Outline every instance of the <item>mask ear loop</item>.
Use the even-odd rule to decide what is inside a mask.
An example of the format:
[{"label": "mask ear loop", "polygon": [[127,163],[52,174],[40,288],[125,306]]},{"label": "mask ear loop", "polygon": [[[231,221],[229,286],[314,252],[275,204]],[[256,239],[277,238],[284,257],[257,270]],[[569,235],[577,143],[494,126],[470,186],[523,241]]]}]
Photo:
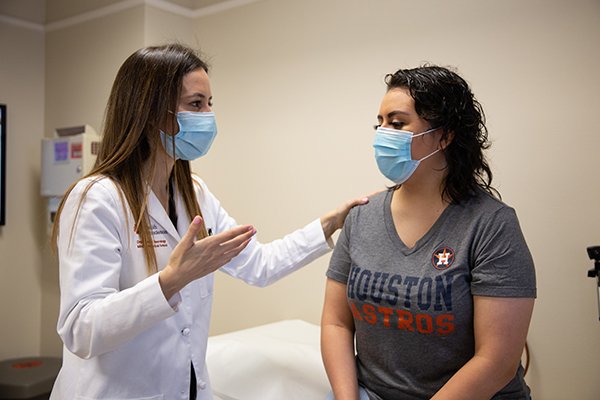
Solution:
[{"label": "mask ear loop", "polygon": [[[177,160],[176,155],[175,136],[176,136],[178,132],[172,135],[170,134],[167,134],[169,137],[170,142],[171,140],[171,148],[172,154],[168,155],[175,161]],[[179,123],[177,120],[177,114],[169,110],[168,113],[172,114],[177,122],[177,126],[179,127]],[[174,123],[173,126],[171,127],[174,127]]]},{"label": "mask ear loop", "polygon": [[[432,128],[419,134],[411,136],[414,138],[415,137],[423,136],[423,135],[431,133],[439,129],[441,127],[435,127],[437,128]],[[442,150],[442,148],[440,147],[428,155],[418,160],[419,163],[429,158]]]},{"label": "mask ear loop", "polygon": [[435,127],[437,128],[432,128],[423,132],[416,134],[412,135],[412,138],[423,136],[423,135],[428,134],[435,131],[439,129],[441,127]]},{"label": "mask ear loop", "polygon": [[172,154],[169,154],[174,161],[175,162],[177,161],[176,150],[176,145],[175,136],[177,135],[170,135],[171,145],[172,143],[171,150]]},{"label": "mask ear loop", "polygon": [[439,148],[438,149],[434,151],[428,155],[424,157],[417,161],[421,162],[429,158],[442,150],[443,149]]}]

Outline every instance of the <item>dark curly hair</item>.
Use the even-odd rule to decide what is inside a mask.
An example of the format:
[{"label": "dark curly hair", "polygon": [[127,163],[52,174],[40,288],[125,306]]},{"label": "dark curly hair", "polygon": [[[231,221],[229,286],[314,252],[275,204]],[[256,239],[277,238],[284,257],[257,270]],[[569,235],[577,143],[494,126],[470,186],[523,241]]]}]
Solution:
[{"label": "dark curly hair", "polygon": [[456,73],[444,67],[427,65],[411,69],[401,69],[385,76],[388,91],[395,88],[407,88],[415,103],[415,110],[420,117],[428,121],[432,127],[442,128],[443,132],[442,140],[451,136],[450,144],[444,149],[448,170],[443,185],[443,196],[456,203],[463,201],[474,195],[477,189],[481,188],[493,196],[500,197],[498,191],[491,186],[492,173],[483,151],[490,147],[483,109],[474,96],[467,82]]}]

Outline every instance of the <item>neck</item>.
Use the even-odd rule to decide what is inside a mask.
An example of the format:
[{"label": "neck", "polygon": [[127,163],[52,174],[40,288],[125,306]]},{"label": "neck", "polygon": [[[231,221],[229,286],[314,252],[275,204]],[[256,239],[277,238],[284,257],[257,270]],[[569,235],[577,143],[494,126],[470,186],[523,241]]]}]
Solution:
[{"label": "neck", "polygon": [[403,184],[396,192],[394,195],[394,200],[408,206],[411,208],[421,208],[425,209],[440,205],[447,205],[449,202],[444,199],[442,195],[440,187],[412,187],[409,185]]},{"label": "neck", "polygon": [[168,198],[168,183],[169,177],[174,166],[174,160],[165,153],[163,152],[158,152],[155,157],[154,163],[152,165],[149,161],[145,168],[145,173],[148,178],[146,178],[152,190],[161,202],[166,202]]},{"label": "neck", "polygon": [[451,202],[443,197],[443,188],[442,184],[445,177],[445,171],[434,171],[429,170],[427,174],[416,175],[403,184],[394,194],[393,201],[398,208],[412,213],[416,210],[421,210],[424,212],[438,210],[442,210]]}]

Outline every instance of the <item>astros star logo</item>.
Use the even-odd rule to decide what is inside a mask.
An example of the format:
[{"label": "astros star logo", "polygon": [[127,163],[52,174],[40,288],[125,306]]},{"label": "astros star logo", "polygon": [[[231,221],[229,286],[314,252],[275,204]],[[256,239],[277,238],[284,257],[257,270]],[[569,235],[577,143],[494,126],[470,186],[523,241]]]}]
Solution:
[{"label": "astros star logo", "polygon": [[455,258],[455,254],[454,250],[448,247],[441,247],[434,251],[431,260],[433,267],[439,270],[443,270],[449,268],[453,263]]}]

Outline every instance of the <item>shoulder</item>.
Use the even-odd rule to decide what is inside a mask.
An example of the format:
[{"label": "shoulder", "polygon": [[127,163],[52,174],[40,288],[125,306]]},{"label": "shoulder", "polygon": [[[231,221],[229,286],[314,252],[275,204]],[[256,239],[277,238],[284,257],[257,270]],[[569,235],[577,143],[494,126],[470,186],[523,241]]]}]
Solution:
[{"label": "shoulder", "polygon": [[195,189],[202,189],[206,188],[206,184],[201,177],[194,173],[191,174],[193,184]]},{"label": "shoulder", "polygon": [[375,210],[379,210],[386,204],[384,203],[389,203],[393,194],[393,189],[385,189],[369,197],[369,202],[363,206],[359,207],[362,209],[371,211]]},{"label": "shoulder", "polygon": [[482,190],[480,193],[455,208],[457,214],[452,214],[455,218],[462,226],[466,226],[468,231],[473,233],[481,238],[486,237],[492,238],[495,240],[511,240],[521,235],[520,224],[515,209],[499,199]]},{"label": "shoulder", "polygon": [[383,205],[389,198],[392,194],[393,193],[393,189],[389,189],[383,190],[375,194],[369,198],[369,203],[366,205],[376,206]]},{"label": "shoulder", "polygon": [[220,204],[218,200],[214,194],[210,191],[207,185],[204,180],[194,173],[192,173],[192,182],[194,191],[197,197],[199,202],[201,203],[201,207],[210,204],[219,206]]},{"label": "shoulder", "polygon": [[201,177],[194,173],[191,174],[192,180],[193,188],[196,193],[200,198],[209,197],[214,197],[210,191],[206,183]]},{"label": "shoulder", "polygon": [[360,215],[368,215],[374,212],[381,210],[383,206],[392,192],[388,189],[377,193],[369,197],[369,203],[362,205],[353,207],[350,212],[351,215],[359,216]]},{"label": "shoulder", "polygon": [[498,216],[507,215],[515,215],[515,210],[504,202],[483,190],[478,190],[474,195],[467,200],[458,204],[457,207],[461,208],[468,214],[481,217],[485,219],[493,218]]},{"label": "shoulder", "polygon": [[354,224],[362,224],[369,223],[369,221],[380,220],[383,216],[385,208],[385,204],[389,202],[393,191],[389,189],[377,193],[369,197],[369,202],[366,204],[353,207],[350,211],[346,220],[349,225]]},{"label": "shoulder", "polygon": [[70,221],[66,226],[73,224],[90,224],[99,223],[99,221],[118,221],[128,217],[128,209],[126,199],[117,182],[105,176],[98,175],[84,178],[78,181],[72,188],[64,200],[60,214],[61,221]]},{"label": "shoulder", "polygon": [[110,178],[103,175],[96,175],[80,179],[74,186],[69,194],[69,198],[75,196],[85,198],[100,199],[104,198],[117,199],[121,197],[121,190],[118,185],[119,184]]}]

